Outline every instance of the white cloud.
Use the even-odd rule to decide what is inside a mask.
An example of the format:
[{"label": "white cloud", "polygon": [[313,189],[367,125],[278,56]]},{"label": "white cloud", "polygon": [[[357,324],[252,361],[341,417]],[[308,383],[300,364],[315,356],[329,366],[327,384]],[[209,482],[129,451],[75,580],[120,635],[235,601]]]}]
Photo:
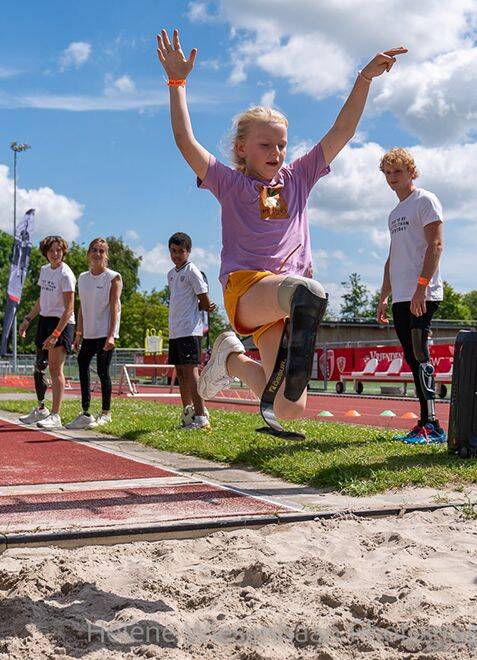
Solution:
[{"label": "white cloud", "polygon": [[62,53],[60,57],[60,70],[63,71],[71,67],[79,68],[90,58],[92,50],[91,44],[87,42],[71,42],[68,46]]},{"label": "white cloud", "polygon": [[[389,211],[398,203],[395,194],[390,190],[378,168],[384,149],[376,143],[369,142],[357,147],[346,146],[332,165],[332,173],[320,181],[310,196],[310,221],[321,226],[327,226],[337,232],[362,231],[374,245],[386,247],[384,232]],[[475,211],[477,204],[477,187],[475,183],[475,163],[477,159],[477,142],[463,145],[436,148],[421,146],[409,147],[422,174],[415,184],[436,193],[443,203],[446,220],[468,220],[477,223]]]},{"label": "white cloud", "polygon": [[108,73],[105,77],[105,95],[110,96],[117,94],[121,94],[130,95],[136,93],[136,86],[134,80],[130,76],[126,74],[122,76],[115,79]]},{"label": "white cloud", "polygon": [[[326,3],[313,0],[294,0],[292,4],[283,0],[241,0],[238,12],[236,0],[220,0],[217,16],[230,26],[230,84],[245,82],[249,68],[258,67],[274,78],[286,78],[292,91],[306,93],[317,99],[348,92],[358,68],[364,65],[376,52],[402,44],[408,47],[409,53],[402,57],[389,75],[385,75],[373,82],[374,106],[376,111],[392,110],[407,129],[428,144],[437,144],[467,137],[477,130],[477,57],[475,44],[477,21],[477,0],[455,0],[446,4],[439,0],[428,0],[418,3],[413,0],[389,0],[383,8],[374,0],[330,0]],[[211,15],[206,2],[195,2],[196,19]]]},{"label": "white cloud", "polygon": [[267,91],[261,97],[259,105],[266,107],[273,107],[275,102],[276,94],[276,90],[272,89]]},{"label": "white cloud", "polygon": [[207,22],[211,22],[215,21],[217,17],[210,13],[209,12],[208,2],[200,0],[194,0],[188,4],[187,16],[191,22],[197,22],[202,23]]},{"label": "white cloud", "polygon": [[11,68],[3,66],[0,66],[0,79],[7,79],[15,76],[19,74],[21,72],[17,69]]},{"label": "white cloud", "polygon": [[[78,238],[80,232],[78,221],[83,213],[83,206],[76,201],[58,193],[48,187],[43,187],[36,189],[25,189],[17,187],[17,221],[30,208],[36,208],[36,224],[35,237],[38,238],[51,233],[61,234],[66,240],[70,241]],[[13,181],[9,174],[9,167],[0,164],[0,229],[12,233],[13,185]]]},{"label": "white cloud", "polygon": [[[158,243],[149,250],[141,245],[135,250],[142,258],[141,268],[145,273],[165,274],[171,269],[173,265],[170,258],[168,246],[166,244]],[[212,249],[207,249],[200,247],[193,246],[191,255],[191,259],[198,268],[207,272],[212,271],[216,275],[220,261],[218,254]]]},{"label": "white cloud", "polygon": [[396,68],[394,76],[383,79],[381,87],[374,97],[372,103],[374,110],[380,112],[389,110],[394,113],[404,128],[420,138],[426,144],[441,144],[462,140],[477,130],[477,47],[473,48],[463,49],[441,55],[431,61]]},{"label": "white cloud", "polygon": [[139,241],[140,237],[137,231],[136,231],[132,229],[126,231],[125,236],[126,239],[131,242],[135,242]]}]

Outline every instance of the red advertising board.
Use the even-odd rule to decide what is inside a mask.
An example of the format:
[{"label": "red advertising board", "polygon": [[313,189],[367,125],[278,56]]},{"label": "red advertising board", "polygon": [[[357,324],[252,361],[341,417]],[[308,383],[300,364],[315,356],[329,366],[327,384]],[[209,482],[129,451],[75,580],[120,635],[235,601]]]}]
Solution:
[{"label": "red advertising board", "polygon": [[[315,354],[315,360],[312,378],[323,381],[326,368],[328,380],[339,380],[342,374],[348,374],[352,371],[362,371],[369,359],[376,358],[378,362],[389,363],[395,358],[402,358],[403,364],[402,371],[411,371],[403,358],[403,353],[400,344],[390,346],[371,346],[359,348],[328,348],[326,358],[323,349],[316,349]],[[438,373],[440,363],[447,365],[449,360],[453,360],[454,344],[439,344],[429,346],[431,362]]]}]

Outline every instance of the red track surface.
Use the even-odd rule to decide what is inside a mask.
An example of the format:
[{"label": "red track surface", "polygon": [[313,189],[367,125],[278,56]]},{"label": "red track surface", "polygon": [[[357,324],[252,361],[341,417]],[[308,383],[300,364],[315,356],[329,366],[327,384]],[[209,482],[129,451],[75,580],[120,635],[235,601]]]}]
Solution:
[{"label": "red track surface", "polygon": [[15,531],[39,527],[43,530],[54,528],[64,529],[78,526],[89,526],[93,520],[95,527],[121,523],[131,525],[136,525],[193,519],[259,515],[286,510],[276,504],[269,503],[206,484],[191,484],[162,487],[109,489],[90,491],[7,496],[0,497],[0,518],[2,532]]},{"label": "red track surface", "polygon": [[128,459],[81,444],[59,438],[49,434],[1,421],[0,426],[0,485],[38,484],[94,481],[173,476],[173,473],[160,468]]}]

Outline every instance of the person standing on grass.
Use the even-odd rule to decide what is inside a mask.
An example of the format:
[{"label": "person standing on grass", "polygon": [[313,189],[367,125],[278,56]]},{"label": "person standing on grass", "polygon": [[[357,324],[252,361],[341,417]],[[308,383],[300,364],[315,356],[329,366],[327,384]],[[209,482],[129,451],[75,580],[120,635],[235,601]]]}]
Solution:
[{"label": "person standing on grass", "polygon": [[[103,238],[97,238],[90,242],[87,254],[90,270],[81,273],[78,279],[78,290],[80,303],[73,350],[79,351],[78,358],[82,405],[82,412],[71,422],[65,425],[69,429],[89,429],[111,422],[111,402],[112,386],[110,374],[110,366],[115,347],[115,341],[119,336],[121,308],[122,277],[119,273],[108,268],[108,242]],[[97,371],[101,383],[102,409],[100,416],[94,418],[89,411],[91,399],[90,374],[90,363],[96,355]]]},{"label": "person standing on grass", "polygon": [[203,333],[203,324],[200,311],[213,311],[217,306],[209,300],[208,287],[201,272],[189,259],[192,248],[192,242],[190,236],[179,231],[171,236],[168,243],[171,259],[175,266],[166,275],[170,291],[169,314],[169,351],[168,362],[176,367],[183,409],[181,421],[183,429],[210,429],[210,423],[202,398],[198,395],[197,385],[199,377],[198,371],[201,355],[201,341]]},{"label": "person standing on grass", "polygon": [[430,361],[428,346],[432,319],[443,298],[443,282],[438,269],[443,249],[443,207],[436,195],[414,185],[418,172],[412,154],[401,148],[393,148],[383,156],[380,166],[388,184],[398,197],[399,203],[391,212],[388,220],[391,242],[389,255],[385,265],[383,280],[377,312],[378,323],[388,323],[387,315],[388,297],[392,294],[392,312],[396,333],[403,349],[404,356],[412,371],[420,407],[420,418],[416,426],[407,433],[393,437],[410,444],[445,443],[447,438],[435,414],[435,388],[434,369]]},{"label": "person standing on grass", "polygon": [[[38,283],[40,287],[40,297],[20,325],[19,336],[24,339],[31,322],[38,314],[39,318],[35,342],[36,348],[36,358],[34,370],[34,380],[38,405],[27,415],[20,417],[20,421],[25,424],[36,424],[41,428],[50,429],[61,428],[60,410],[65,388],[65,381],[63,369],[67,353],[71,352],[74,328],[74,295],[76,279],[71,269],[63,260],[68,251],[68,243],[60,236],[48,236],[40,242],[40,251],[49,263],[41,268]],[[46,370],[48,366],[52,385],[53,404],[51,414],[45,404],[45,397],[47,389]]]}]

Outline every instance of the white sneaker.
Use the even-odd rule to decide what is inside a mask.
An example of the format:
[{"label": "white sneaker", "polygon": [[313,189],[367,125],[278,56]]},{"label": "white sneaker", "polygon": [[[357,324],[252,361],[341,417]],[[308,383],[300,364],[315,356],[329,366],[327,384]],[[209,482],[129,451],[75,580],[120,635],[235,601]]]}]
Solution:
[{"label": "white sneaker", "polygon": [[97,426],[101,426],[112,422],[112,418],[111,415],[100,414],[96,419],[96,424]]},{"label": "white sneaker", "polygon": [[48,409],[45,407],[41,409],[39,407],[35,407],[31,412],[26,415],[21,416],[19,419],[20,422],[27,425],[31,424],[35,424],[40,421],[48,417],[50,413]]},{"label": "white sneaker", "polygon": [[204,415],[205,416],[194,416],[194,421],[189,424],[184,426],[182,430],[210,430],[211,428],[210,422],[208,417]]},{"label": "white sneaker", "polygon": [[233,378],[228,375],[226,368],[226,363],[228,356],[232,353],[245,353],[245,348],[234,332],[227,331],[220,334],[215,341],[212,350],[209,361],[202,371],[198,383],[198,393],[204,399],[210,399],[216,395],[220,390],[227,386],[232,382]]},{"label": "white sneaker", "polygon": [[95,419],[92,415],[85,415],[84,413],[80,413],[74,420],[64,425],[66,429],[89,429],[93,428],[98,425]]},{"label": "white sneaker", "polygon": [[37,427],[44,429],[55,429],[62,428],[62,424],[61,419],[59,414],[51,414],[43,420],[37,422]]},{"label": "white sneaker", "polygon": [[[188,404],[183,410],[181,416],[181,424],[176,428],[183,428],[189,425],[194,422],[195,410],[193,404]],[[208,409],[204,406],[204,413],[207,418],[209,418],[209,413]]]}]

